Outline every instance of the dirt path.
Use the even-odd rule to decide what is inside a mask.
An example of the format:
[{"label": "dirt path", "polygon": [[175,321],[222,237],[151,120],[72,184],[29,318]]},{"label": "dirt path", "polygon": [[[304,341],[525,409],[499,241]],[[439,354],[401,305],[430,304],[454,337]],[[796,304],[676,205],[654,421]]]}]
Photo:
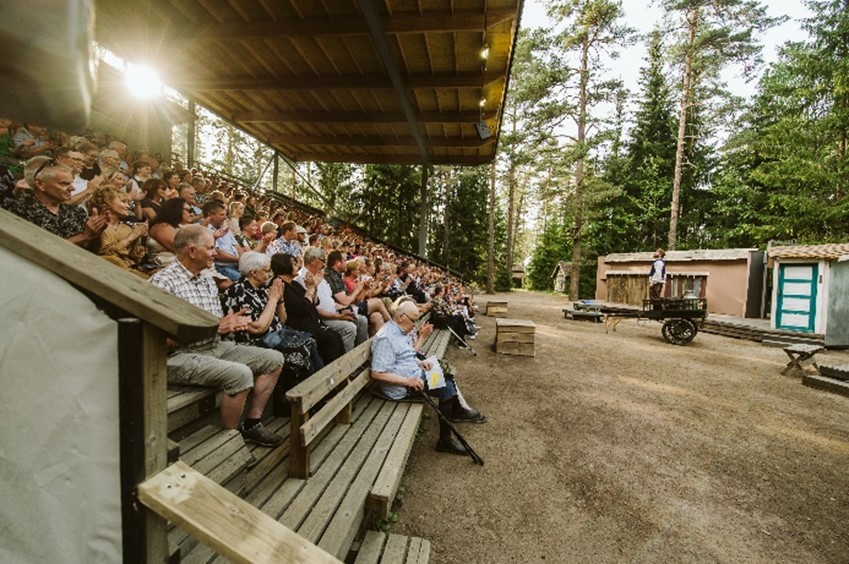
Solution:
[{"label": "dirt path", "polygon": [[[484,468],[473,465],[469,459],[433,452],[437,427],[435,417],[425,420],[404,477],[400,518],[391,531],[431,539],[431,563],[597,562],[849,562],[849,399],[804,387],[799,379],[779,374],[786,361],[783,351],[747,341],[700,333],[688,347],[670,346],[662,340],[659,323],[624,320],[614,334],[605,335],[603,325],[563,319],[564,298],[524,292],[498,296],[509,301],[510,317],[532,319],[537,325],[535,358],[496,355],[489,349],[494,339],[494,319],[480,316],[481,332],[474,344],[479,357],[453,348],[448,353],[466,397],[489,417],[487,424],[461,426],[464,435],[486,461]],[[828,352],[821,360],[849,362],[849,353]]]}]

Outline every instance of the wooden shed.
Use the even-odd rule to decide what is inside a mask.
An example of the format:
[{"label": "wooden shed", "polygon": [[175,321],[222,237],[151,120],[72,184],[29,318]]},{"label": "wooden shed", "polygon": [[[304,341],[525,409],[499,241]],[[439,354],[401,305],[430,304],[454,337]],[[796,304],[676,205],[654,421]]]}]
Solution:
[{"label": "wooden shed", "polygon": [[[681,297],[687,295],[707,298],[709,312],[743,317],[761,317],[761,310],[764,282],[764,254],[753,248],[737,249],[670,251],[666,253],[667,277],[665,297]],[[638,305],[648,296],[648,275],[653,259],[653,252],[611,254],[598,259],[596,299],[616,303]]]},{"label": "wooden shed", "polygon": [[846,298],[849,293],[849,243],[805,246],[801,245],[773,247],[768,250],[768,263],[773,273],[771,328],[825,335],[825,346],[840,347],[849,346],[849,302]]},{"label": "wooden shed", "polygon": [[562,293],[568,293],[570,284],[569,283],[571,277],[572,267],[572,263],[565,261],[559,261],[551,275],[554,281],[554,291]]}]

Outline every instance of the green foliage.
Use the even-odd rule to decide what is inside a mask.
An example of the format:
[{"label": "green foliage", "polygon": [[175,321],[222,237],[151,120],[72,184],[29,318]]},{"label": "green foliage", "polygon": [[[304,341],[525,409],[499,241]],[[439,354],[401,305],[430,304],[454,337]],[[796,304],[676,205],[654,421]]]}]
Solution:
[{"label": "green foliage", "polygon": [[565,244],[567,237],[563,226],[560,222],[550,221],[543,231],[538,241],[528,266],[526,281],[528,289],[546,291],[553,290],[553,274],[557,265],[561,261],[569,261],[571,254],[571,248],[567,248]]}]

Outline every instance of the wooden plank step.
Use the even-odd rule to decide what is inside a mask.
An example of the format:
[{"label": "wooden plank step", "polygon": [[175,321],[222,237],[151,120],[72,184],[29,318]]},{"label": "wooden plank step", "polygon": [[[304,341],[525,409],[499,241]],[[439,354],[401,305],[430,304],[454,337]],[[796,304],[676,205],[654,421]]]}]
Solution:
[{"label": "wooden plank step", "polygon": [[[245,501],[258,508],[270,516],[276,519],[288,506],[306,484],[306,480],[288,477],[288,462],[284,459],[279,465],[272,469],[246,497]],[[319,443],[320,447],[327,443],[339,447],[339,452],[344,454],[355,445],[359,436],[367,427],[376,412],[378,404],[374,403],[371,410],[357,409],[354,414],[359,416],[353,421],[350,429],[344,426],[335,427],[334,431],[353,431],[348,438],[350,444],[339,444],[340,440],[335,437],[333,431]],[[194,547],[184,551],[183,564],[205,564],[211,561],[223,563],[227,561],[218,555],[211,546],[199,544]],[[331,448],[329,453],[324,454],[313,451],[313,462],[321,462],[335,450]],[[345,456],[337,456],[339,461],[329,461],[328,464],[337,468],[345,462]],[[361,407],[367,406],[372,401],[365,396],[357,405]],[[364,419],[358,427],[354,427],[360,418]]]},{"label": "wooden plank step", "polygon": [[401,480],[420,422],[423,410],[423,404],[417,404],[410,407],[380,472],[368,495],[366,507],[369,512],[381,518],[387,518],[399,487]]},{"label": "wooden plank step", "polygon": [[820,375],[839,380],[845,381],[849,380],[849,364],[841,365],[820,364],[819,369]]},{"label": "wooden plank step", "polygon": [[[278,417],[269,419],[263,423],[267,430],[284,437],[284,441],[276,447],[270,448],[252,444],[245,445],[252,458],[247,469],[245,489],[245,495],[249,494],[260,482],[266,476],[287,458],[290,446],[289,437],[290,430],[289,419]],[[288,476],[288,465],[284,469],[275,471],[275,476],[281,483]]]},{"label": "wooden plank step", "polygon": [[425,564],[429,563],[430,544],[428,540],[417,537],[411,537],[374,531],[368,531],[358,552],[354,564]]},{"label": "wooden plank step", "polygon": [[806,374],[808,373],[802,375],[802,383],[807,386],[818,389],[842,395],[849,397],[849,382],[828,377],[816,374]]},{"label": "wooden plank step", "polygon": [[[317,544],[325,550],[339,558],[344,558],[349,551],[365,518],[366,499],[370,489],[376,479],[408,410],[413,404],[398,404],[394,402],[384,402],[395,409],[377,440],[369,449],[367,458],[351,484],[338,507],[331,515],[331,519]],[[312,513],[303,527],[299,528],[299,534],[303,534],[306,538],[313,538],[310,530],[306,528],[313,516]]]},{"label": "wooden plank step", "polygon": [[189,429],[178,434],[176,431],[210,414],[217,413],[222,393],[217,393],[214,388],[182,387],[169,388],[167,403],[168,418],[167,431],[174,440],[180,440],[197,429]]},{"label": "wooden plank step", "polygon": [[178,462],[138,486],[139,499],[142,503],[170,521],[177,524],[233,562],[244,563],[277,562],[318,563],[336,563],[340,561],[210,480],[183,462]]},{"label": "wooden plank step", "polygon": [[[206,426],[180,442],[181,456],[180,460],[236,495],[240,494],[245,490],[247,466],[252,458],[238,430],[228,430],[210,426]],[[198,543],[198,539],[191,537],[188,532],[180,528],[174,527],[168,533],[169,541],[179,546],[182,554],[186,554],[193,550]]]}]

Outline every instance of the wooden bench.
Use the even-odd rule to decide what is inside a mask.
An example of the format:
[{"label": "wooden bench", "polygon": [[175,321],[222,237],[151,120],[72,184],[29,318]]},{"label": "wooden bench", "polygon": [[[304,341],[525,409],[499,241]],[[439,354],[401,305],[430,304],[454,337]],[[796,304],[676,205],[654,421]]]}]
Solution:
[{"label": "wooden bench", "polygon": [[784,351],[790,359],[786,366],[781,372],[784,376],[793,373],[805,373],[805,366],[811,365],[818,370],[818,367],[815,361],[815,355],[825,349],[821,345],[798,344],[794,344],[783,348]]},{"label": "wooden bench", "polygon": [[383,564],[389,562],[396,562],[408,564],[427,564],[429,560],[430,544],[428,540],[415,537],[410,537],[394,534],[388,534],[370,530],[363,541],[354,564]]},{"label": "wooden bench", "polygon": [[565,318],[575,320],[586,320],[594,322],[602,322],[604,319],[604,314],[598,311],[567,308],[562,309]]}]

